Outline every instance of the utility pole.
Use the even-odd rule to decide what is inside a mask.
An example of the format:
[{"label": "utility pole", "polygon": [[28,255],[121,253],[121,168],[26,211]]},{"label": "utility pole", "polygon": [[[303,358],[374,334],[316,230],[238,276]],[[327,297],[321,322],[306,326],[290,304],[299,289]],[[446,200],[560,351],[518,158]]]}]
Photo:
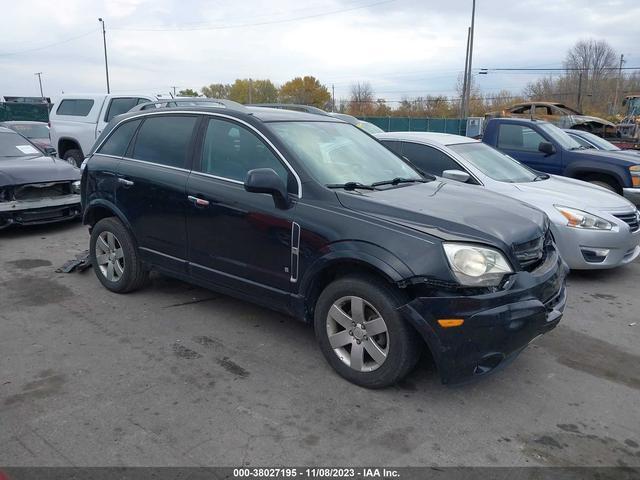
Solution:
[{"label": "utility pole", "polygon": [[465,65],[463,81],[463,86],[461,98],[460,111],[460,117],[464,118],[465,105],[466,105],[465,101],[467,90],[467,77],[468,73],[469,51],[469,45],[471,32],[471,28],[468,26],[468,31],[466,47],[465,60]]},{"label": "utility pole", "polygon": [[170,87],[173,89],[173,96],[175,99],[176,95],[176,89],[177,87],[175,86]]},{"label": "utility pole", "polygon": [[468,117],[469,113],[469,102],[471,90],[471,75],[473,55],[474,30],[475,28],[475,20],[476,0],[472,0],[472,12],[470,32],[469,39],[469,55],[467,77],[467,91],[465,97],[465,103],[464,118]]},{"label": "utility pole", "polygon": [[616,81],[616,87],[615,91],[614,102],[612,110],[612,112],[614,115],[618,113],[618,99],[620,83],[622,75],[622,69],[624,62],[624,54],[620,54],[620,60],[617,80]]},{"label": "utility pole", "polygon": [[332,112],[335,112],[335,88],[333,83],[332,86]]},{"label": "utility pole", "polygon": [[582,99],[582,86],[583,72],[581,69],[579,72],[578,82],[577,103],[577,110],[581,112],[582,110],[582,105],[581,107]]},{"label": "utility pole", "polygon": [[103,41],[104,51],[105,66],[106,78],[107,92],[109,95],[110,91],[109,75],[108,66],[107,53],[106,36],[105,23],[103,19],[98,17],[98,21],[102,24]]},{"label": "utility pole", "polygon": [[44,103],[44,99],[43,88],[42,83],[41,76],[43,72],[36,72],[34,75],[38,76],[38,78],[40,90],[41,97]]},{"label": "utility pole", "polygon": [[252,100],[252,80],[250,77],[249,82],[248,98],[248,102],[249,104],[253,103]]}]

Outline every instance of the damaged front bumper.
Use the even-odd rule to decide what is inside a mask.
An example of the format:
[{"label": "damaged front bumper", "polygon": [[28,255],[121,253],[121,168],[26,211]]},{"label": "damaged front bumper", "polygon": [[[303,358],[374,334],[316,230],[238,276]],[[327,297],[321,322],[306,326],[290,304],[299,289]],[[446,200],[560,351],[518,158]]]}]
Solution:
[{"label": "damaged front bumper", "polygon": [[42,198],[30,200],[16,200],[0,202],[0,229],[8,227],[13,224],[24,225],[29,225],[49,223],[73,219],[79,217],[81,213],[80,198],[80,194],[69,194],[59,196]]},{"label": "damaged front bumper", "polygon": [[[561,319],[566,303],[565,279],[569,269],[555,250],[542,265],[532,272],[518,272],[510,276],[506,286],[497,292],[468,296],[451,292],[451,296],[419,296],[398,309],[400,313],[414,326],[430,347],[442,382],[447,384],[464,382],[487,374],[505,365],[511,360],[535,338],[553,329]],[[444,328],[439,325],[437,319],[464,319],[462,326],[452,328]]]}]

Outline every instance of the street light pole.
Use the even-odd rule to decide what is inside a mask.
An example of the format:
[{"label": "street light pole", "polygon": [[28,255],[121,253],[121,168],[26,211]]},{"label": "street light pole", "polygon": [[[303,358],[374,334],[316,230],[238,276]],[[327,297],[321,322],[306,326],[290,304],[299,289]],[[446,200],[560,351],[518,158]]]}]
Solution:
[{"label": "street light pole", "polygon": [[42,72],[36,72],[34,75],[38,76],[40,91],[41,97],[44,102],[44,96],[43,91],[42,82],[41,78]]},{"label": "street light pole", "polygon": [[110,93],[109,73],[108,68],[107,49],[106,40],[106,36],[105,23],[103,19],[99,17],[98,21],[101,23],[103,36],[104,55],[105,63],[106,80],[107,88],[107,93]]},{"label": "street light pole", "polygon": [[471,24],[469,38],[469,54],[468,63],[467,78],[466,87],[467,91],[465,96],[465,100],[464,117],[465,119],[469,114],[469,102],[471,90],[471,76],[472,64],[473,52],[474,30],[475,20],[476,0],[473,0],[472,5],[472,11]]}]

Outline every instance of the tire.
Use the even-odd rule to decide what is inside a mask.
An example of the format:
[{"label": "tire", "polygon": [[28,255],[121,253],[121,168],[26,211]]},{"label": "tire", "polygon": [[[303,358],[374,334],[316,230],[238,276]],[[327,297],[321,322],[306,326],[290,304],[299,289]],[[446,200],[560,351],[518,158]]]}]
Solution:
[{"label": "tire", "polygon": [[597,180],[589,180],[589,183],[602,187],[606,189],[615,193],[617,193],[616,188],[608,182],[607,181]]},{"label": "tire", "polygon": [[591,175],[585,176],[579,179],[587,182],[601,187],[618,194],[622,194],[622,189],[616,180],[608,176],[604,175],[593,174]]},{"label": "tire", "polygon": [[80,149],[71,149],[66,151],[63,157],[64,160],[76,167],[79,168],[84,160],[84,157]]},{"label": "tire", "polygon": [[148,277],[148,271],[144,269],[134,239],[126,227],[115,217],[109,217],[101,220],[93,227],[90,240],[90,258],[95,273],[102,285],[109,290],[118,293],[126,293],[142,288]]},{"label": "tire", "polygon": [[[314,318],[315,333],[321,350],[329,364],[343,377],[353,383],[363,387],[375,389],[382,388],[395,384],[407,375],[419,360],[421,341],[416,331],[399,315],[396,308],[402,304],[402,297],[387,284],[373,275],[357,275],[340,278],[328,285],[320,295],[316,304]],[[379,332],[384,328],[387,330],[369,337],[366,333]],[[339,323],[337,317],[343,324]]]}]

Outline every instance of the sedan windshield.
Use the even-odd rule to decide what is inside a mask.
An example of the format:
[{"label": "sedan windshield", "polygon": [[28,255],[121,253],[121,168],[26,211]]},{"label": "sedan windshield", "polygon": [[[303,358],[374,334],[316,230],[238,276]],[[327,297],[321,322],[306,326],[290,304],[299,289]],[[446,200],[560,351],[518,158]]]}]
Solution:
[{"label": "sedan windshield", "polygon": [[[581,132],[581,134],[586,140],[589,143],[596,146],[599,150],[612,151],[617,151],[621,149],[613,144],[604,139],[593,134],[588,132]],[[579,138],[575,138],[572,134],[571,137],[579,141]]]},{"label": "sedan windshield", "polygon": [[479,142],[474,142],[454,145],[450,145],[449,148],[460,155],[467,161],[484,174],[497,181],[513,183],[522,183],[535,181],[540,175],[510,157],[483,143]]},{"label": "sedan windshield", "polygon": [[13,124],[9,127],[26,137],[32,139],[44,139],[49,138],[49,130],[47,124],[40,124],[36,123],[32,124]]},{"label": "sedan windshield", "polygon": [[569,150],[584,149],[581,145],[564,131],[554,125],[547,123],[541,123],[539,126],[545,133],[555,141],[561,145],[565,149]]},{"label": "sedan windshield", "polygon": [[8,132],[0,132],[0,159],[3,157],[18,157],[38,155],[40,152],[23,137],[16,133]]},{"label": "sedan windshield", "polygon": [[409,165],[382,145],[355,126],[343,123],[321,122],[277,122],[269,125],[282,142],[300,158],[316,180],[325,185],[357,184],[369,186],[375,183],[394,181],[393,186],[408,181],[421,181],[422,177]]}]

